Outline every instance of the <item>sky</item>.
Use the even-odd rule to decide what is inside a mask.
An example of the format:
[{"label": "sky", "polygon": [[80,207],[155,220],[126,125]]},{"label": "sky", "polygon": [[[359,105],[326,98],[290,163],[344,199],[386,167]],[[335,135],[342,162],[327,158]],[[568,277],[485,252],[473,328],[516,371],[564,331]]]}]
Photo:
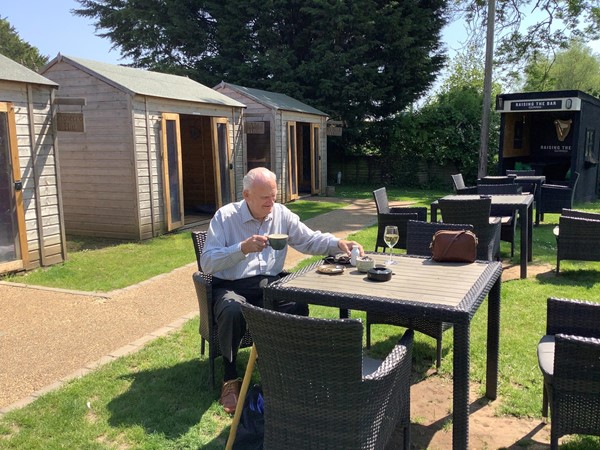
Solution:
[{"label": "sky", "polygon": [[58,53],[103,62],[115,64],[121,64],[131,62],[121,58],[119,52],[111,49],[111,42],[107,39],[95,35],[95,28],[90,19],[73,15],[69,10],[78,8],[82,6],[74,0],[0,0],[0,16],[8,21],[15,29],[22,40],[37,48],[41,54],[53,59]]},{"label": "sky", "polygon": [[[38,48],[41,54],[53,59],[58,53],[113,64],[126,64],[132,61],[122,58],[117,50],[111,50],[111,42],[107,39],[96,36],[94,27],[90,19],[73,15],[70,11],[81,6],[74,0],[0,0],[0,17],[6,18],[18,33],[21,39]],[[450,58],[459,50],[466,35],[463,23],[452,23],[443,30],[443,40],[448,50],[448,54]],[[596,51],[600,50],[600,45],[598,41],[590,46]]]},{"label": "sky", "polygon": [[[12,26],[16,29],[21,39],[38,48],[41,54],[53,59],[59,52],[65,55],[79,57],[114,64],[125,64],[132,61],[121,59],[118,50],[111,50],[111,41],[95,36],[95,29],[90,19],[73,15],[70,11],[81,6],[74,0],[0,0],[0,16],[7,19]],[[445,30],[444,37],[450,50],[458,48],[460,44],[460,37],[465,35],[461,24],[455,24]]]}]

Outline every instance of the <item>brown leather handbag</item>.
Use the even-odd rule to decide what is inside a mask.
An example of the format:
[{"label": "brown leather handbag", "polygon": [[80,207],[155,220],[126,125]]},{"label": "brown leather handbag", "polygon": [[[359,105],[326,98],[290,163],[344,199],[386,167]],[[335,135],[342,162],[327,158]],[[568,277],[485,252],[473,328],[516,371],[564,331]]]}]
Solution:
[{"label": "brown leather handbag", "polygon": [[478,241],[476,236],[473,232],[466,230],[440,230],[435,233],[430,246],[432,254],[432,260],[440,262],[462,262],[471,263],[475,261],[477,256],[477,247]]}]

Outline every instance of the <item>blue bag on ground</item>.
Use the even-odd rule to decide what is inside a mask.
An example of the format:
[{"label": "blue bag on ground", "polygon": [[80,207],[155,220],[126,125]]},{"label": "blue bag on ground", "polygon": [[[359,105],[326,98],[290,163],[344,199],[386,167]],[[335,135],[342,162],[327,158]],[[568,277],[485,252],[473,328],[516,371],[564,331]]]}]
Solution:
[{"label": "blue bag on ground", "polygon": [[264,400],[261,386],[255,384],[249,388],[244,403],[233,446],[233,450],[263,450],[264,425]]}]

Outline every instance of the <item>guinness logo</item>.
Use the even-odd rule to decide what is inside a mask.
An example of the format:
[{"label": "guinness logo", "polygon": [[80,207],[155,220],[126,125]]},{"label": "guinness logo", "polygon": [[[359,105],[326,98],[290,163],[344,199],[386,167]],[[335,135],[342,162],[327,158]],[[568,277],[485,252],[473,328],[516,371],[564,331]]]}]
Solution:
[{"label": "guinness logo", "polygon": [[566,138],[570,131],[572,121],[571,119],[567,120],[563,120],[557,119],[554,122],[554,123],[556,130],[558,140],[562,142]]}]

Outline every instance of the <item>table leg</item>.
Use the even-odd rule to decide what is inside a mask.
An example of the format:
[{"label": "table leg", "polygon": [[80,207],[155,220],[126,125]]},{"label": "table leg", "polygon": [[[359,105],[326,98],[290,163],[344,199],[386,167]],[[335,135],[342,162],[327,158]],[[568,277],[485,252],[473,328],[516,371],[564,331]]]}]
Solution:
[{"label": "table leg", "polygon": [[430,205],[431,222],[433,223],[437,222],[437,202],[436,204],[435,202]]},{"label": "table leg", "polygon": [[454,323],[454,351],[453,364],[454,368],[453,379],[453,449],[458,450],[468,449],[469,419],[469,376],[470,354],[470,323]]},{"label": "table leg", "polygon": [[540,219],[540,211],[539,211],[541,203],[541,187],[542,183],[538,182],[537,184],[536,182],[535,203],[535,225],[539,227]]},{"label": "table leg", "polygon": [[501,277],[500,275],[488,294],[488,322],[487,331],[486,384],[486,397],[491,400],[495,400],[497,396],[499,356],[500,313],[501,293]]},{"label": "table leg", "polygon": [[528,218],[528,262],[531,262],[533,258],[532,252],[533,246],[532,247],[533,235],[533,205],[530,205],[527,212]]},{"label": "table leg", "polygon": [[519,207],[520,231],[520,278],[527,278],[527,267],[528,255],[529,241],[528,232],[529,228],[528,219],[529,215],[526,207]]}]

